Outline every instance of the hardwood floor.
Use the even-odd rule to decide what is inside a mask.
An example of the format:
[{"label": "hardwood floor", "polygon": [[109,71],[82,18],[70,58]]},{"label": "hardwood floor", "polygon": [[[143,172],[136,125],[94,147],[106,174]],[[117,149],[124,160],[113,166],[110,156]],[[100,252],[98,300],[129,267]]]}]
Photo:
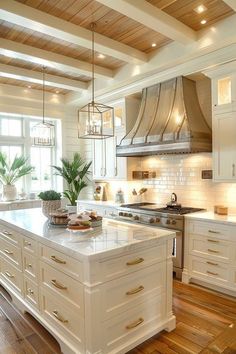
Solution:
[{"label": "hardwood floor", "polygon": [[[228,354],[236,354],[236,298],[214,293],[193,285],[186,285],[174,280],[174,309],[177,319],[177,325],[175,330],[170,333],[163,332],[155,336],[131,351],[127,354],[215,354],[219,353]],[[54,338],[36,321],[29,314],[22,314],[13,306],[4,290],[0,288],[0,354],[60,354],[60,349]]]}]

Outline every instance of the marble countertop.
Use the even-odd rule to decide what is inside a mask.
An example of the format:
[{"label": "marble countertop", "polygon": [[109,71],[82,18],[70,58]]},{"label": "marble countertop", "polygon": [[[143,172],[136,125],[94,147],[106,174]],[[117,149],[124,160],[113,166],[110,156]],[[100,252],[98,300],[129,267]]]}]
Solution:
[{"label": "marble countertop", "polygon": [[118,207],[122,204],[118,203],[115,203],[115,202],[111,200],[105,201],[88,200],[78,200],[77,203],[79,203],[90,204],[104,207],[106,206],[114,207]]},{"label": "marble countertop", "polygon": [[176,234],[172,231],[146,226],[127,223],[104,218],[102,227],[95,228],[91,231],[88,231],[83,233],[70,231],[60,227],[51,226],[43,215],[39,208],[24,210],[17,210],[0,212],[0,222],[19,232],[32,237],[43,243],[61,250],[66,253],[79,259],[99,259],[109,257],[124,252],[151,246],[160,243],[164,240],[173,238]]},{"label": "marble countertop", "polygon": [[34,198],[36,199],[17,199],[12,201],[8,201],[0,200],[0,205],[9,205],[17,203],[21,203],[34,202],[39,202],[42,200],[38,199]]},{"label": "marble countertop", "polygon": [[208,221],[213,221],[213,222],[229,224],[229,223],[234,224],[236,224],[236,215],[219,215],[209,211],[204,211],[206,212],[197,212],[189,214],[186,214],[185,217],[187,219],[201,220]]}]

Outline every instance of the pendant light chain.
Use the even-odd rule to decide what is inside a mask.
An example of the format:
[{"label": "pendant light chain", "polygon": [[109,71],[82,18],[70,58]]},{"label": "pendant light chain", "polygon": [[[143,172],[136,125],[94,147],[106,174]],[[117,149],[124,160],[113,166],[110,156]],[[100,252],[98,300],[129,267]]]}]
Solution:
[{"label": "pendant light chain", "polygon": [[92,38],[92,51],[91,55],[92,65],[92,103],[94,103],[95,97],[94,98],[95,94],[95,79],[94,75],[95,69],[95,65],[94,61],[95,57],[94,46],[95,48],[94,32],[96,25],[93,21],[91,24]]},{"label": "pendant light chain", "polygon": [[42,89],[43,93],[43,124],[45,124],[45,72],[46,68],[47,67],[43,66],[43,91]]}]

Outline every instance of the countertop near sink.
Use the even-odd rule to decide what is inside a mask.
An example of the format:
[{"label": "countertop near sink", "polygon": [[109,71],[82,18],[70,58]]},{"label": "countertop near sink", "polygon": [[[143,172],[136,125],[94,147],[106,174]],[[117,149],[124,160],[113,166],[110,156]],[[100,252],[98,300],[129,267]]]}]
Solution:
[{"label": "countertop near sink", "polygon": [[236,224],[236,215],[219,215],[209,211],[204,211],[206,212],[197,212],[189,214],[186,214],[185,217],[187,219],[192,219],[201,221],[202,220],[207,221],[207,220],[218,223],[223,223],[227,224],[231,223],[232,224]]},{"label": "countertop near sink", "polygon": [[41,209],[31,209],[27,210],[19,210],[0,212],[0,221],[2,225],[9,226],[16,231],[37,239],[39,241],[50,246],[55,247],[70,255],[79,259],[89,258],[94,259],[99,259],[110,256],[119,255],[123,252],[139,249],[152,246],[164,241],[164,239],[172,239],[175,235],[174,231],[164,230],[147,226],[130,224],[125,222],[111,220],[104,218],[102,227],[95,228],[91,231],[83,232],[85,233],[69,231],[64,228],[56,227],[49,224],[47,220],[42,214]]}]

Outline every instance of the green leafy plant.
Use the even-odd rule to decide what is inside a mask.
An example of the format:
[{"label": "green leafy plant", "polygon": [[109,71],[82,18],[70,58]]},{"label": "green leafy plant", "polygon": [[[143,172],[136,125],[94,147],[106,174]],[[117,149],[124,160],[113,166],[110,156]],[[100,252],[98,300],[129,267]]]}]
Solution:
[{"label": "green leafy plant", "polygon": [[49,191],[40,192],[38,195],[39,198],[45,201],[58,200],[62,199],[61,198],[61,193],[59,193],[53,190],[47,190]]},{"label": "green leafy plant", "polygon": [[71,205],[74,206],[76,205],[76,201],[80,193],[83,188],[87,187],[88,183],[88,176],[90,173],[89,169],[92,163],[92,162],[86,163],[82,158],[79,153],[75,153],[71,162],[65,158],[61,158],[62,167],[56,166],[52,166],[56,171],[55,175],[63,177],[67,184],[67,189],[62,194],[69,200]]},{"label": "green leafy plant", "polygon": [[0,152],[0,180],[2,184],[9,185],[14,185],[15,182],[22,177],[32,172],[35,168],[28,164],[28,158],[23,156],[15,156],[15,157],[12,163],[9,163],[7,157],[4,153]]}]

